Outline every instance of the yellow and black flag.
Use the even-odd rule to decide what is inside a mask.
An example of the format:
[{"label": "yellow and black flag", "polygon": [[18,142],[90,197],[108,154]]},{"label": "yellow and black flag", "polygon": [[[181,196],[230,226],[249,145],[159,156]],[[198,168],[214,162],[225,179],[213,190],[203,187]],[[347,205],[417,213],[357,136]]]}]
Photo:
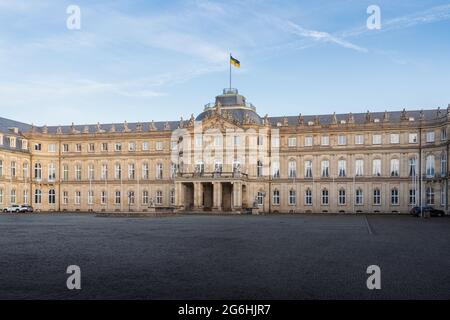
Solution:
[{"label": "yellow and black flag", "polygon": [[230,54],[230,64],[236,67],[236,68],[240,68],[240,61],[236,59],[232,56]]}]

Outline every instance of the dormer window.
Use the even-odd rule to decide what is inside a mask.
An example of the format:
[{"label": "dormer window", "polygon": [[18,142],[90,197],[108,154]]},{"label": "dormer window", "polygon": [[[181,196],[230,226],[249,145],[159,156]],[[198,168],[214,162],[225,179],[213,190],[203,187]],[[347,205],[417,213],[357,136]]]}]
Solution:
[{"label": "dormer window", "polygon": [[12,148],[16,148],[16,138],[14,137],[10,137],[10,147]]}]

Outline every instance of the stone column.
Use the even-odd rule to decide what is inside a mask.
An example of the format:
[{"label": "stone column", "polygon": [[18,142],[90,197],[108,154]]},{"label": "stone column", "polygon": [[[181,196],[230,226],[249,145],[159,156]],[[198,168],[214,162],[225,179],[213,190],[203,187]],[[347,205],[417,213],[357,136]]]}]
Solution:
[{"label": "stone column", "polygon": [[180,182],[176,182],[175,195],[175,202],[176,210],[185,210],[184,195],[185,189],[184,191],[185,186]]},{"label": "stone column", "polygon": [[242,183],[240,182],[234,182],[233,185],[233,209],[236,211],[241,211],[242,207]]},{"label": "stone column", "polygon": [[218,212],[222,211],[222,184],[219,182],[214,182],[213,185],[213,189],[213,211],[218,211]]},{"label": "stone column", "polygon": [[194,209],[197,210],[202,210],[203,208],[202,203],[202,199],[203,187],[201,182],[195,182],[194,185]]}]

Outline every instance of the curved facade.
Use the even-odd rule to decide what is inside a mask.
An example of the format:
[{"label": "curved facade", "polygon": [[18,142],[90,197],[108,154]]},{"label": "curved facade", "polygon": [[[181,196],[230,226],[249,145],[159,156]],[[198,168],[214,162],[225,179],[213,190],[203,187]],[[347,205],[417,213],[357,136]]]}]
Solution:
[{"label": "curved facade", "polygon": [[448,126],[450,122],[450,108],[433,110],[308,116],[260,117],[253,106],[235,90],[225,90],[214,103],[206,106],[202,113],[185,121],[83,125],[74,125],[59,127],[37,127],[6,119],[0,118],[0,208],[15,204],[31,204],[35,209],[45,211],[91,211],[102,212],[159,210],[241,212],[256,205],[261,212],[298,213],[358,213],[407,213],[413,205],[429,204],[448,212]]}]

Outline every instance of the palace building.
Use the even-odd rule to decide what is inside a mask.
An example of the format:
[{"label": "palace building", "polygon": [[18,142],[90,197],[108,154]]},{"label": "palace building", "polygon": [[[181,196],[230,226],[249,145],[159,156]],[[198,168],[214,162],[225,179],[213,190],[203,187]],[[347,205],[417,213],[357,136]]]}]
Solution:
[{"label": "palace building", "polygon": [[180,121],[56,126],[36,126],[0,117],[0,209],[15,204],[31,204],[35,210],[60,212],[144,212],[148,210],[182,212],[220,212],[243,213],[252,208],[267,213],[408,213],[412,206],[429,205],[448,211],[448,166],[450,106],[446,109],[365,113],[354,114],[302,115],[275,117],[259,115],[255,107],[234,89],[226,89],[196,117]]}]

